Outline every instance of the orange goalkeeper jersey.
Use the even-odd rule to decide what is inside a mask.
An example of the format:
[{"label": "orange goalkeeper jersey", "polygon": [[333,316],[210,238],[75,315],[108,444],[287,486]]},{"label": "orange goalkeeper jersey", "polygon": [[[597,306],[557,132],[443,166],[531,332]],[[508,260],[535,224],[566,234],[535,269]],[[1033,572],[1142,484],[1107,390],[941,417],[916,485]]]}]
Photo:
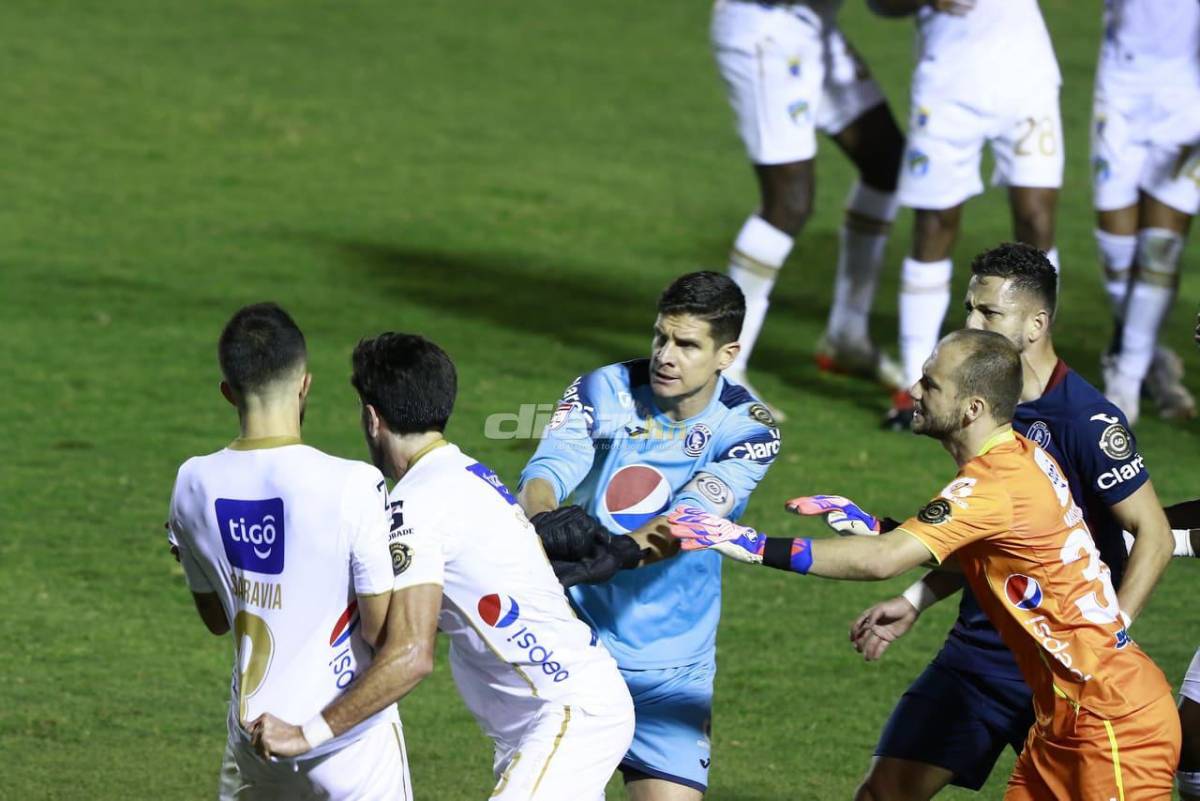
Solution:
[{"label": "orange goalkeeper jersey", "polygon": [[1026,682],[1032,687],[1039,720],[1047,721],[1055,708],[1055,695],[1106,719],[1123,717],[1170,693],[1165,677],[1152,660],[1131,640],[1124,626],[1110,577],[1072,495],[1063,471],[1051,456],[1029,440],[1008,430],[993,437],[942,492],[900,528],[924,543],[940,563],[954,553],[979,602],[1015,656]]}]

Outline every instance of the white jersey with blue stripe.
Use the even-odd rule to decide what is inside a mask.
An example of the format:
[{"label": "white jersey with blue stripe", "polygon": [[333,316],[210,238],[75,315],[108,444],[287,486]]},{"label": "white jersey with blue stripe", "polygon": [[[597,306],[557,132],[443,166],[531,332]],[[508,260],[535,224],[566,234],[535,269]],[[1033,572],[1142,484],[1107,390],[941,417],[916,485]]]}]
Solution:
[{"label": "white jersey with blue stripe", "polygon": [[[701,413],[682,421],[672,421],[656,407],[650,386],[648,359],[604,366],[575,380],[567,389],[543,435],[541,444],[521,475],[522,484],[537,477],[553,485],[560,503],[571,497],[615,534],[628,534],[680,503],[700,506],[736,519],[779,451],[781,436],[768,410],[744,388],[721,377],[710,402]],[[583,618],[593,627],[623,669],[650,669],[691,664],[712,657],[720,608],[721,556],[713,551],[689,553],[620,574],[605,584],[573,586],[569,594]]]}]

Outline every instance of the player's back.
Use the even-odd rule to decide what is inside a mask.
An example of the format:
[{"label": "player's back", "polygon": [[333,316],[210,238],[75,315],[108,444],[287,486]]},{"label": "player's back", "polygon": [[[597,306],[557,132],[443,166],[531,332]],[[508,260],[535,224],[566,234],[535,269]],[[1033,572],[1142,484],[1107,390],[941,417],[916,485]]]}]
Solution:
[{"label": "player's back", "polygon": [[957,486],[964,504],[993,506],[987,535],[960,550],[960,560],[970,585],[1016,657],[1026,681],[1032,686],[1039,719],[1046,721],[1062,698],[1104,718],[1117,718],[1131,713],[1171,692],[1162,673],[1127,635],[1107,567],[1102,561],[1059,465],[1035,443],[1018,435],[968,463],[944,495],[952,501]]},{"label": "player's back", "polygon": [[960,16],[935,11],[928,4],[918,12],[918,63],[914,80],[930,89],[967,90],[963,98],[986,105],[1012,94],[1026,94],[1032,89],[1040,90],[1057,88],[1061,80],[1049,35],[1036,0],[977,0],[971,10]]},{"label": "player's back", "polygon": [[451,666],[464,701],[491,736],[505,737],[505,722],[518,722],[522,713],[542,703],[577,706],[596,713],[630,708],[629,695],[610,655],[592,631],[574,614],[542,548],[539,537],[515,499],[494,471],[449,444],[430,451],[398,482],[391,495],[393,508],[403,519],[392,535],[393,547],[403,546],[403,562],[397,586],[413,586],[424,581],[442,581],[444,598],[438,627],[451,638]]},{"label": "player's back", "polygon": [[1101,80],[1111,89],[1121,86],[1138,86],[1150,89],[1172,86],[1200,86],[1200,4],[1194,0],[1109,0],[1105,6],[1105,26],[1100,58]]},{"label": "player's back", "polygon": [[[335,458],[297,442],[243,450],[237,444],[216,453],[191,459],[180,468],[172,501],[171,522],[193,590],[206,584],[220,599],[232,627],[235,652],[230,721],[232,733],[242,732],[234,715],[249,720],[268,710],[286,721],[307,721],[340,694],[370,662],[370,650],[359,632],[356,595],[391,592],[393,579],[387,537],[383,475],[367,464]],[[382,720],[398,720],[394,706],[311,752],[306,758],[333,751]]]}]

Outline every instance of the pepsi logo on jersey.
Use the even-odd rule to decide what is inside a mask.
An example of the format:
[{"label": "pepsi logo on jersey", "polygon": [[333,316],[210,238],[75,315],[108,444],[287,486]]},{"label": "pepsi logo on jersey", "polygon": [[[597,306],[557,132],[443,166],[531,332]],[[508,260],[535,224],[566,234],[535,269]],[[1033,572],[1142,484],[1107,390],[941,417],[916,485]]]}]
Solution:
[{"label": "pepsi logo on jersey", "polygon": [[619,528],[626,532],[633,531],[667,511],[672,495],[672,490],[664,475],[654,467],[636,464],[623,466],[613,474],[604,493],[603,500],[604,509]]},{"label": "pepsi logo on jersey", "polygon": [[233,567],[264,574],[281,574],[284,567],[285,541],[284,506],[281,498],[257,500],[239,500],[218,498],[215,502],[215,511],[226,556]]},{"label": "pepsi logo on jersey", "polygon": [[[552,659],[553,651],[540,644],[538,637],[528,626],[523,624],[507,637],[505,642],[513,644],[522,651],[528,664],[538,667],[557,684],[569,678],[569,671],[560,663]],[[502,629],[512,627],[520,618],[520,608],[518,602],[510,596],[493,593],[480,598],[477,606],[477,610],[482,620],[493,628]]]},{"label": "pepsi logo on jersey", "polygon": [[1042,589],[1037,579],[1021,574],[1012,574],[1006,579],[1004,587],[1007,599],[1014,607],[1026,611],[1035,609],[1041,604],[1042,596]]},{"label": "pepsi logo on jersey", "polygon": [[349,640],[359,624],[360,620],[357,609],[357,601],[353,600],[346,608],[336,622],[329,637],[329,645],[336,651],[335,656],[328,663],[332,669],[336,686],[340,689],[345,689],[355,678],[355,661]]}]

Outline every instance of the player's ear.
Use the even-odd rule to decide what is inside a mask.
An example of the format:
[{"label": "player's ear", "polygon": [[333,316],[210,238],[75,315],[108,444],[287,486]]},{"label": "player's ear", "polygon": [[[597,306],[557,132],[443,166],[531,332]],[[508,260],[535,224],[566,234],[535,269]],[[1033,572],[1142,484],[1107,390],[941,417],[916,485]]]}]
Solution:
[{"label": "player's ear", "polygon": [[306,371],[301,382],[299,392],[299,397],[302,399],[306,398],[310,390],[312,379],[312,374]]},{"label": "player's ear", "polygon": [[1027,333],[1027,338],[1031,343],[1039,341],[1046,336],[1050,325],[1050,315],[1047,310],[1043,309],[1037,312],[1029,321]]},{"label": "player's ear", "polygon": [[222,380],[219,386],[222,396],[232,405],[236,407],[238,406],[238,400],[236,395],[230,384],[226,381]]},{"label": "player's ear", "polygon": [[375,439],[380,435],[383,425],[383,421],[376,408],[369,404],[363,404],[363,412],[362,412],[364,427],[367,434],[371,439]]},{"label": "player's ear", "polygon": [[717,369],[723,371],[729,368],[732,364],[740,351],[741,347],[739,342],[735,340],[720,347],[717,354],[718,360],[717,365]]}]

